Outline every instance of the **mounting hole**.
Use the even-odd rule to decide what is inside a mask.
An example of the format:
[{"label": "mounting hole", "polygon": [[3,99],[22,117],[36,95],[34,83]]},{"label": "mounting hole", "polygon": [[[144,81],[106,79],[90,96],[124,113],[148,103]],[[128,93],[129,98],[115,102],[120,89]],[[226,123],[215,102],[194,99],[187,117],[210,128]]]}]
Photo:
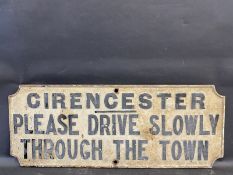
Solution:
[{"label": "mounting hole", "polygon": [[120,162],[119,161],[115,159],[115,160],[112,161],[113,164],[116,165]]},{"label": "mounting hole", "polygon": [[118,87],[117,89],[116,87],[114,90],[115,93],[118,93],[119,91]]}]

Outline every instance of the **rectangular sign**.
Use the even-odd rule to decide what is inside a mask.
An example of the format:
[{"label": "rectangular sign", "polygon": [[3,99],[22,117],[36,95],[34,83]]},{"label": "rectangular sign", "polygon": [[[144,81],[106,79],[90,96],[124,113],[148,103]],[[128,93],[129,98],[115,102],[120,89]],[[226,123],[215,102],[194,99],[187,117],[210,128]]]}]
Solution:
[{"label": "rectangular sign", "polygon": [[103,167],[110,168],[114,167],[127,168],[206,168],[211,167],[216,159],[223,157],[224,147],[224,124],[225,98],[217,93],[213,85],[22,85],[17,92],[9,97],[9,113],[10,135],[11,155],[17,158],[21,166],[56,167],[95,167],[99,168]]}]

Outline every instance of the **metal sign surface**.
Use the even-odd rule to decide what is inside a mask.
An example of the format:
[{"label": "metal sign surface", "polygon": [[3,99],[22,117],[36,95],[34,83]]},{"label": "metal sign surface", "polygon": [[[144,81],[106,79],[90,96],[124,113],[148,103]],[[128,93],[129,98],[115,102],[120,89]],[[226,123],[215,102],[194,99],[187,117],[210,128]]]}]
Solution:
[{"label": "metal sign surface", "polygon": [[99,167],[144,168],[204,168],[211,167],[216,159],[223,157],[224,147],[224,124],[225,98],[217,93],[214,86],[210,85],[22,85],[17,92],[9,97],[9,113],[10,135],[11,155],[17,158],[21,166],[56,167]]}]

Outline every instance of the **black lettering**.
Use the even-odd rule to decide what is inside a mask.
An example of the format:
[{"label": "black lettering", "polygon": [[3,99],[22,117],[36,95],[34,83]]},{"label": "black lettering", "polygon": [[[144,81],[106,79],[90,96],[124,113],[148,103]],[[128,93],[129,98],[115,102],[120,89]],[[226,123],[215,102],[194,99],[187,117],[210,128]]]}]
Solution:
[{"label": "black lettering", "polygon": [[45,109],[48,109],[49,108],[49,104],[48,93],[44,93],[44,105]]},{"label": "black lettering", "polygon": [[[94,115],[90,114],[89,116],[88,114],[88,135],[93,135],[97,134],[98,128],[98,119],[96,115]],[[94,121],[94,128],[93,126],[93,122],[91,121]]]},{"label": "black lettering", "polygon": [[161,98],[161,109],[166,109],[166,100],[171,97],[171,94],[169,93],[160,93],[156,96]]},{"label": "black lettering", "polygon": [[210,142],[206,141],[198,141],[198,160],[202,160],[202,156],[203,158],[203,160],[208,160],[208,146],[209,144],[208,143]]},{"label": "black lettering", "polygon": [[209,115],[209,117],[211,124],[212,131],[212,135],[215,135],[216,133],[216,129],[219,117],[219,114],[216,114],[214,118],[214,115]]},{"label": "black lettering", "polygon": [[57,131],[59,134],[63,135],[67,134],[68,129],[67,124],[63,121],[67,119],[67,118],[64,114],[60,114],[58,117],[58,119],[57,119],[59,124],[63,127],[62,128],[58,128]]},{"label": "black lettering", "polygon": [[119,160],[120,160],[120,151],[121,153],[120,145],[123,144],[123,140],[113,140],[113,144],[117,145],[116,146],[116,159]]},{"label": "black lettering", "polygon": [[[173,121],[173,128],[174,132],[176,135],[180,135],[182,133],[183,129],[183,118],[179,115],[175,116],[175,117]],[[179,122],[179,126],[178,128],[178,124]]]},{"label": "black lettering", "polygon": [[54,159],[53,153],[54,145],[53,141],[50,139],[45,139],[44,142],[44,159]]},{"label": "black lettering", "polygon": [[38,158],[41,159],[42,159],[42,139],[38,139],[37,143],[38,142],[36,145],[36,140],[34,139],[32,139],[32,159],[36,159],[37,158],[36,154],[38,150]]},{"label": "black lettering", "polygon": [[132,160],[136,160],[136,140],[132,140],[132,146],[130,146],[129,140],[126,140],[126,150],[125,154],[126,160],[130,160],[130,153],[133,153],[131,154],[132,156]]},{"label": "black lettering", "polygon": [[28,157],[28,143],[30,143],[30,139],[20,139],[20,142],[23,143],[24,151],[24,159],[27,159]]},{"label": "black lettering", "polygon": [[[38,108],[40,104],[40,101],[38,99],[41,97],[36,93],[30,93],[29,95],[28,93],[27,99],[27,103],[30,108]],[[32,98],[34,98],[34,103],[32,102]]]},{"label": "black lettering", "polygon": [[179,160],[181,157],[182,150],[181,143],[180,142],[176,140],[176,141],[173,142],[171,152],[172,150],[172,156],[173,160]]},{"label": "black lettering", "polygon": [[184,100],[183,98],[186,97],[186,93],[178,93],[176,94],[175,105],[175,109],[186,109],[186,107],[184,104],[183,106]]},{"label": "black lettering", "polygon": [[53,104],[52,102],[53,106],[52,104],[53,109],[57,109],[58,102],[59,104],[60,102],[60,106],[63,110],[65,107],[65,101],[64,103],[65,99],[65,95],[62,93],[52,93],[52,100]]},{"label": "black lettering", "polygon": [[205,109],[204,101],[205,99],[205,95],[202,93],[192,93],[191,110],[192,109],[196,109],[197,108],[196,105],[199,104],[199,108],[201,109]]},{"label": "black lettering", "polygon": [[[117,98],[117,97],[115,93],[107,93],[104,99],[104,103],[105,105],[108,109],[112,109],[116,108],[117,104],[119,104],[115,101]],[[109,99],[112,98],[113,100],[113,101],[110,105]]]},{"label": "black lettering", "polygon": [[43,116],[42,114],[35,114],[34,117],[34,130],[35,132],[33,133],[38,134],[44,134],[44,131],[40,131],[38,127],[41,126],[41,122],[38,120],[44,117]]},{"label": "black lettering", "polygon": [[159,117],[155,115],[152,115],[150,118],[150,123],[153,125],[152,128],[149,129],[151,134],[154,135],[158,135],[160,132],[160,128],[158,124],[156,122],[157,119],[158,121]]},{"label": "black lettering", "polygon": [[28,116],[26,113],[24,116],[25,130],[25,134],[33,134],[33,130],[30,130],[28,124]]},{"label": "black lettering", "polygon": [[166,120],[165,115],[162,115],[162,135],[165,136],[172,135],[172,132],[171,131],[167,131],[166,128]]},{"label": "black lettering", "polygon": [[141,94],[139,96],[139,101],[140,103],[139,104],[140,108],[145,109],[150,109],[152,107],[152,103],[150,99],[153,97],[149,94],[145,93]]},{"label": "black lettering", "polygon": [[74,115],[70,115],[68,116],[69,124],[69,135],[79,135],[79,131],[75,131],[74,132],[73,127],[75,127],[77,122],[72,121],[75,119],[77,120],[78,119],[78,115],[76,114],[72,114]]},{"label": "black lettering", "polygon": [[127,122],[127,115],[123,115],[123,117],[120,116],[122,115],[117,115],[118,118],[119,128],[120,135],[125,135],[126,126]]},{"label": "black lettering", "polygon": [[166,155],[167,150],[166,147],[168,143],[169,145],[170,141],[166,140],[162,140],[158,142],[160,143],[159,144],[163,145],[162,146],[162,160],[166,160],[166,157],[167,153]]},{"label": "black lettering", "polygon": [[190,115],[185,115],[185,119],[186,133],[188,135],[195,135],[196,128],[197,122],[197,120],[198,116],[196,115],[194,115],[194,118],[192,115],[188,116]]},{"label": "black lettering", "polygon": [[105,115],[100,115],[100,135],[105,135],[105,131],[106,131],[106,135],[110,135],[109,124],[110,126],[110,120],[109,116]]},{"label": "black lettering", "polygon": [[183,140],[184,152],[185,156],[185,160],[193,160],[194,158],[195,151],[196,145],[196,141],[189,141],[185,140],[184,142]]},{"label": "black lettering", "polygon": [[97,160],[102,160],[103,159],[102,156],[102,140],[98,140],[98,145],[96,145],[96,141],[94,140],[92,140],[92,160],[96,160],[96,152],[98,152],[98,157],[99,159]]},{"label": "black lettering", "polygon": [[17,134],[18,132],[18,128],[22,126],[23,124],[23,119],[22,115],[18,114],[13,114],[13,118],[14,128],[14,134]]},{"label": "black lettering", "polygon": [[144,145],[148,144],[148,140],[138,140],[138,160],[148,160],[148,156],[142,154],[145,152],[145,148]]},{"label": "black lettering", "polygon": [[57,135],[56,129],[53,116],[54,115],[50,114],[47,127],[46,132],[46,134],[49,134],[51,132],[55,135]]},{"label": "black lettering", "polygon": [[208,131],[204,130],[204,122],[203,115],[200,115],[200,127],[199,134],[202,135],[210,135],[210,131]]},{"label": "black lettering", "polygon": [[134,105],[132,103],[132,99],[134,96],[134,94],[132,93],[123,93],[122,96],[122,109],[133,109],[134,107]]},{"label": "black lettering", "polygon": [[93,104],[95,109],[101,108],[100,107],[100,98],[99,94],[96,93],[94,98],[94,95],[92,93],[88,93],[86,94],[87,98],[86,103],[86,108],[89,109],[91,108],[91,101],[92,103]]},{"label": "black lettering", "polygon": [[90,145],[89,141],[87,140],[83,140],[80,145],[80,154],[82,158],[82,159],[86,160],[90,158],[90,152],[88,151],[84,151],[84,146],[86,145]]},{"label": "black lettering", "polygon": [[133,121],[138,118],[138,114],[130,114],[129,117],[129,134],[132,135],[140,135],[140,131],[135,130],[134,128],[136,125],[137,124],[136,121]]},{"label": "black lettering", "polygon": [[81,109],[82,107],[82,105],[80,104],[76,104],[81,102],[80,101],[81,93],[71,93],[70,96],[71,97],[70,100],[70,108],[73,109]]},{"label": "black lettering", "polygon": [[66,147],[65,149],[65,144],[63,140],[61,139],[59,139],[56,144],[55,149],[55,153],[57,158],[59,159],[63,159],[65,155],[65,151]]},{"label": "black lettering", "polygon": [[[71,139],[68,139],[67,144],[68,142],[68,155],[70,159],[76,159],[77,158],[78,148],[78,140],[75,139],[73,142],[73,149],[72,148]],[[73,154],[72,151],[72,149],[73,150]]]}]

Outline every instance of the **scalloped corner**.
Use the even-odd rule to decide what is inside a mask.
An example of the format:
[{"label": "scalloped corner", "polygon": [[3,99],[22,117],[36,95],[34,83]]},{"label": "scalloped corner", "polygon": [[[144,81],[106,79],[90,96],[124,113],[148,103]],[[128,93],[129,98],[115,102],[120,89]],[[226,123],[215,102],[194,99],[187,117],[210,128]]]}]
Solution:
[{"label": "scalloped corner", "polygon": [[20,86],[19,84],[18,88],[15,93],[12,94],[8,96],[8,99],[14,98],[17,94],[19,94],[22,88],[21,84]]},{"label": "scalloped corner", "polygon": [[223,152],[222,154],[218,156],[214,159],[212,160],[208,168],[212,168],[213,167],[215,162],[219,159],[222,159],[224,156]]},{"label": "scalloped corner", "polygon": [[21,161],[12,151],[11,149],[10,152],[11,157],[15,159],[16,161],[16,163],[17,161],[19,165],[22,166],[22,162]]},{"label": "scalloped corner", "polygon": [[222,98],[226,99],[225,98],[225,96],[218,93],[215,85],[211,85],[212,88],[214,93],[219,97]]}]

